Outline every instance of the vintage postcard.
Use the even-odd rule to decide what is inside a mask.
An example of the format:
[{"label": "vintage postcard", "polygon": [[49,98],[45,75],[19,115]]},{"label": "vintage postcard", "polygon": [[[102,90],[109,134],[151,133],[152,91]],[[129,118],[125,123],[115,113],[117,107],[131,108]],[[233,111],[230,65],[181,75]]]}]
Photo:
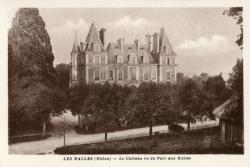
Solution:
[{"label": "vintage postcard", "polygon": [[247,57],[250,49],[246,48],[249,20],[246,2],[236,1],[155,1],[145,1],[132,2],[112,1],[75,2],[43,1],[29,2],[5,1],[1,11],[1,42],[1,104],[2,108],[1,151],[0,166],[34,166],[49,166],[53,164],[60,166],[125,166],[133,164],[137,166],[193,166],[203,164],[208,167],[210,161],[215,166],[233,166],[238,165],[249,166],[250,162],[247,158],[249,153],[247,117],[248,81],[247,77],[249,61]]}]

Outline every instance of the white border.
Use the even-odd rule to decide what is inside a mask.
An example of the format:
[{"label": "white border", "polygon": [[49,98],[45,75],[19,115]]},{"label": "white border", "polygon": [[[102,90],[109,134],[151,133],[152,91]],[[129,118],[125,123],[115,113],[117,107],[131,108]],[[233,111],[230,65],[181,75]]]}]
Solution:
[{"label": "white border", "polygon": [[[90,0],[86,1],[78,0],[33,0],[0,0],[0,77],[0,86],[1,90],[0,99],[0,104],[1,108],[0,115],[0,167],[19,166],[88,166],[134,166],[179,166],[191,167],[196,166],[223,166],[227,167],[242,166],[240,167],[250,166],[250,160],[246,159],[250,157],[249,146],[250,143],[249,138],[249,123],[250,113],[249,98],[250,86],[249,82],[250,70],[249,46],[249,36],[250,38],[249,29],[249,18],[250,6],[249,2],[240,0],[126,0]],[[244,6],[244,49],[243,53],[244,57],[244,83],[245,103],[244,107],[245,115],[245,155],[190,155],[192,159],[191,161],[110,161],[112,162],[104,161],[62,161],[65,156],[55,155],[8,155],[7,132],[8,110],[7,106],[8,102],[8,96],[7,91],[8,81],[7,76],[8,72],[7,63],[7,28],[9,21],[8,12],[14,8],[25,7],[53,8],[55,7],[59,8],[63,7],[67,8],[74,7],[80,8],[87,7],[101,7],[105,8],[130,7],[229,7],[233,6]],[[141,157],[145,155],[137,155]],[[169,156],[176,156],[174,155],[166,155]]]}]

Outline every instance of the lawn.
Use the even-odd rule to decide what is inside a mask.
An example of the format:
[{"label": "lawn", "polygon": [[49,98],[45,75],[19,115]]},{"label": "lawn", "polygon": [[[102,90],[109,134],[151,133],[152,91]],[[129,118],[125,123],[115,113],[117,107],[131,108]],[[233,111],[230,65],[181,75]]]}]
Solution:
[{"label": "lawn", "polygon": [[222,147],[219,141],[219,130],[217,126],[216,128],[212,128],[197,130],[189,132],[180,132],[164,134],[158,134],[151,137],[141,137],[137,138],[120,140],[96,143],[94,144],[90,144],[74,145],[56,148],[54,151],[57,154],[207,154],[238,153],[243,153],[242,149],[234,147]]}]

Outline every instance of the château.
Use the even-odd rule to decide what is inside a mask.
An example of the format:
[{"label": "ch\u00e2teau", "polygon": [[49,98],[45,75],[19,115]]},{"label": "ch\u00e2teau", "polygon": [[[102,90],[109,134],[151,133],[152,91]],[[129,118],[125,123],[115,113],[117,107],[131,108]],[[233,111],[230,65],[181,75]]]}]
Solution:
[{"label": "ch\u00e2teau", "polygon": [[70,86],[71,87],[84,83],[105,83],[103,82],[116,83],[122,85],[133,85],[137,86],[143,82],[169,82],[173,83],[176,82],[176,66],[175,59],[176,55],[163,28],[158,32],[153,33],[152,35],[148,34],[145,35],[145,43],[140,43],[140,41],[136,39],[133,43],[126,43],[124,38],[120,38],[115,42],[106,44],[105,33],[105,29],[102,27],[98,33],[94,23],[92,23],[85,41],[78,43],[76,35],[71,54]]}]

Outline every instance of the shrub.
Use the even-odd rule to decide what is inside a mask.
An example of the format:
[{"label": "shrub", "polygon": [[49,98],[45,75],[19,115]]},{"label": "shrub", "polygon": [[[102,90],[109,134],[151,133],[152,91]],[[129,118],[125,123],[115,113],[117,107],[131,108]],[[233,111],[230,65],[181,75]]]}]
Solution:
[{"label": "shrub", "polygon": [[139,141],[130,140],[127,140],[123,141],[112,141],[105,143],[88,144],[78,145],[74,145],[56,148],[53,153],[60,154],[140,154],[149,153],[154,146],[155,148],[156,142],[155,140],[147,140],[143,141],[139,140]]},{"label": "shrub", "polygon": [[169,131],[172,132],[184,131],[184,127],[181,126],[177,124],[172,124],[168,126]]},{"label": "shrub", "polygon": [[9,140],[9,144],[11,144],[23,142],[27,142],[41,140],[45,139],[51,136],[49,135],[44,136],[39,134],[40,135],[35,134],[37,135],[32,135],[20,136],[10,137]]},{"label": "shrub", "polygon": [[88,130],[86,130],[84,125],[83,128],[81,128],[77,125],[76,127],[75,125],[75,129],[76,133],[81,134],[92,134],[96,132],[95,129],[95,124],[90,124],[92,125],[89,125]]}]

